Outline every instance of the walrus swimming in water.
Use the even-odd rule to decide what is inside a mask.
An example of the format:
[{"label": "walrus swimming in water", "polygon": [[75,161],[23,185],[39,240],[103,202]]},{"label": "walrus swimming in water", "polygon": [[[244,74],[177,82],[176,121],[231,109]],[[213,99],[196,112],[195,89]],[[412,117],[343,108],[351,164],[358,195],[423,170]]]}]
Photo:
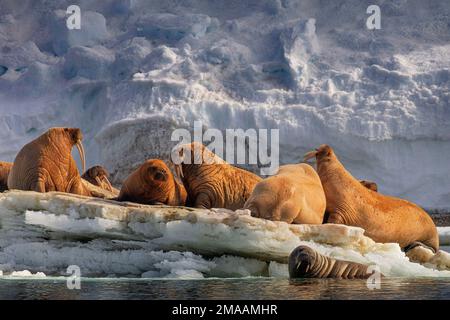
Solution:
[{"label": "walrus swimming in water", "polygon": [[8,162],[0,162],[0,192],[5,192],[3,191],[8,190],[7,182],[10,170],[13,164]]},{"label": "walrus swimming in water", "polygon": [[436,227],[430,216],[418,206],[408,201],[375,192],[365,187],[348,172],[338,159],[331,147],[322,144],[319,148],[306,154],[305,161],[315,157],[317,162],[317,171],[322,182],[327,202],[327,210],[329,216],[326,222],[360,227],[364,229],[367,236],[378,242],[384,243],[393,242],[399,243],[403,249],[414,243],[420,243],[432,248],[436,252],[439,247],[439,240]]},{"label": "walrus swimming in water", "polygon": [[127,201],[145,204],[162,204],[174,206],[184,206],[186,202],[187,194],[183,185],[176,180],[168,167],[162,160],[153,159],[146,161],[132,173],[127,178],[123,184],[118,199],[120,201]]},{"label": "walrus swimming in water", "polygon": [[109,174],[107,170],[101,166],[97,165],[90,168],[82,175],[82,179],[83,179],[96,186],[103,189],[108,191],[116,195],[117,197],[119,194],[119,190],[113,187],[110,182],[108,178],[109,178]]},{"label": "walrus swimming in water", "polygon": [[76,163],[71,154],[73,146],[77,146],[82,161],[83,171],[85,170],[85,156],[83,146],[81,142],[82,138],[81,130],[77,128],[51,128],[44,134],[27,144],[20,150],[15,159],[8,178],[8,188],[12,189],[27,190],[41,192],[57,191],[89,196],[91,196],[91,193],[82,181]]},{"label": "walrus swimming in water", "polygon": [[288,264],[289,274],[290,278],[327,278],[350,279],[366,279],[370,277],[372,273],[370,271],[369,266],[358,263],[342,260],[338,260],[325,256],[306,246],[299,246],[290,254]]},{"label": "walrus swimming in water", "polygon": [[281,166],[276,175],[267,178],[258,183],[255,187],[250,197],[244,205],[244,209],[250,209],[252,216],[275,221],[283,221],[288,223],[305,224],[322,224],[326,206],[326,200],[322,185],[319,177],[315,170],[308,164],[302,163]]},{"label": "walrus swimming in water", "polygon": [[245,170],[238,168],[232,166],[216,155],[202,144],[194,141],[193,143],[179,146],[174,151],[174,157],[178,157],[175,167],[177,174],[182,180],[188,194],[188,205],[199,208],[224,208],[232,210],[241,209],[251,194],[255,185],[263,179],[254,174]]}]

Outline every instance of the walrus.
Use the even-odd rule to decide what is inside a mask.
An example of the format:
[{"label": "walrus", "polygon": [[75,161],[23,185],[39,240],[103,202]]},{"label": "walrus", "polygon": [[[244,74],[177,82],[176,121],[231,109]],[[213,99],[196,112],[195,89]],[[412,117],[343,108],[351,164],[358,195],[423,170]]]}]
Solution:
[{"label": "walrus", "polygon": [[[223,208],[233,210],[241,209],[251,194],[256,184],[262,180],[259,176],[247,171],[233,166],[228,163],[216,155],[202,144],[197,142],[188,144],[180,145],[173,150],[172,157],[172,161],[175,166],[176,173],[181,179],[186,189],[188,195],[187,204],[192,207],[209,209],[212,208]],[[174,156],[177,158],[175,162],[173,160]]]},{"label": "walrus", "polygon": [[114,194],[119,195],[119,190],[113,187],[110,182],[108,178],[109,178],[109,173],[104,167],[97,165],[88,169],[81,177],[85,180],[94,185],[110,192]]},{"label": "walrus", "polygon": [[375,182],[366,180],[360,180],[359,182],[365,187],[375,192],[378,192],[378,186]]},{"label": "walrus", "polygon": [[420,243],[431,248],[436,252],[439,248],[439,241],[437,229],[431,217],[420,207],[408,201],[379,193],[365,187],[348,172],[338,159],[330,146],[322,145],[317,149],[306,154],[304,160],[306,161],[315,157],[317,165],[317,170],[323,186],[327,203],[328,218],[326,222],[360,227],[365,229],[365,234],[377,242],[385,243],[390,242],[398,243],[403,250],[413,243]]},{"label": "walrus", "polygon": [[27,144],[20,150],[15,159],[8,178],[8,189],[15,189],[42,192],[57,191],[89,196],[91,196],[91,192],[82,181],[76,163],[71,154],[74,144],[77,148],[82,162],[83,173],[85,170],[85,155],[83,146],[81,142],[83,137],[80,129],[76,128],[52,128],[34,140]]},{"label": "walrus", "polygon": [[288,269],[290,278],[327,278],[350,279],[366,279],[373,275],[369,266],[358,263],[330,258],[319,253],[307,246],[300,246],[293,250],[288,259]]},{"label": "walrus", "polygon": [[177,181],[166,164],[162,160],[154,159],[146,161],[138,168],[127,177],[122,186],[118,199],[120,201],[127,201],[145,204],[163,204],[173,206],[184,206],[186,203],[187,194],[183,185]]},{"label": "walrus", "polygon": [[305,224],[322,224],[326,206],[326,199],[320,179],[315,169],[309,165],[304,163],[281,166],[276,174],[263,180],[256,185],[250,197],[244,205],[244,209],[249,209],[252,216],[275,221],[283,221],[288,223]]},{"label": "walrus", "polygon": [[3,192],[9,189],[8,188],[7,182],[10,170],[13,164],[9,162],[0,162],[0,192]]}]

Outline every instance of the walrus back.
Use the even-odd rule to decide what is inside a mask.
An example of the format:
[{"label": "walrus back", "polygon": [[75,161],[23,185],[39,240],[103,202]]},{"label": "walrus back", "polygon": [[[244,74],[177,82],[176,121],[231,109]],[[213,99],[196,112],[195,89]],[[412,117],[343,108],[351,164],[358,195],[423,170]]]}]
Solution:
[{"label": "walrus back", "polygon": [[288,223],[295,223],[318,224],[322,223],[326,205],[325,195],[319,177],[313,168],[306,164],[290,164],[281,166],[276,175],[267,178],[258,183],[255,187],[249,199],[245,204],[244,208],[251,211],[252,216],[277,221],[284,221]]},{"label": "walrus back", "polygon": [[38,177],[37,172],[35,172],[32,164],[38,165],[38,160],[35,154],[35,151],[30,142],[22,148],[17,155],[15,159],[8,178],[8,188],[28,191],[29,190],[34,190],[37,183]]},{"label": "walrus back", "polygon": [[397,230],[393,230],[393,238],[397,235],[403,235],[404,239],[400,244],[402,248],[413,242],[420,242],[432,248],[437,251],[439,248],[439,237],[436,226],[429,214],[419,206],[409,201],[402,199],[374,192],[375,191],[368,190],[371,194],[373,198],[378,199],[372,205],[375,211],[380,211],[386,214],[386,224],[389,223],[390,217],[392,217],[403,220],[405,222],[399,225]]},{"label": "walrus back", "polygon": [[436,227],[430,216],[418,206],[406,200],[382,194],[369,189],[363,185],[347,171],[334,155],[330,162],[319,164],[319,173],[325,192],[327,203],[327,210],[329,214],[328,223],[337,223],[360,227],[365,229],[365,234],[377,242],[397,242],[403,248],[414,242],[419,241],[436,250],[439,246],[438,236]]},{"label": "walrus back", "polygon": [[195,165],[187,167],[183,179],[183,183],[186,189],[188,195],[187,200],[189,206],[208,208],[224,208],[232,210],[241,209],[251,194],[255,186],[262,178],[246,170],[234,167],[227,163],[213,164]]}]

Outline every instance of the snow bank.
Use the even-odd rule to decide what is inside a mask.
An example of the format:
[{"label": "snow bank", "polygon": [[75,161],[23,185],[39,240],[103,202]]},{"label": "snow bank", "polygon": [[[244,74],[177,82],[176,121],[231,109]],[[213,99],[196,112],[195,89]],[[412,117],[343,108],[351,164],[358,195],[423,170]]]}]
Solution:
[{"label": "snow bank", "polygon": [[47,275],[65,275],[68,265],[78,265],[85,276],[134,276],[150,278],[172,277],[181,278],[268,276],[287,276],[287,257],[294,248],[302,244],[310,246],[321,253],[339,259],[344,259],[367,264],[377,264],[385,276],[402,277],[424,276],[437,277],[450,277],[450,271],[439,271],[409,261],[396,243],[379,244],[364,236],[363,229],[341,225],[291,225],[254,218],[246,211],[204,210],[180,207],[149,206],[128,204],[59,193],[40,194],[32,192],[11,191],[0,195],[0,269],[5,274],[20,270],[28,270],[33,273],[43,272]]},{"label": "snow bank", "polygon": [[170,136],[173,129],[192,126],[194,120],[201,120],[206,128],[230,129],[237,128],[280,128],[280,164],[298,161],[304,152],[324,142],[332,145],[344,163],[356,177],[377,181],[381,192],[407,198],[429,209],[450,209],[450,172],[448,162],[450,155],[450,89],[450,33],[448,27],[450,8],[446,0],[431,3],[381,2],[382,28],[374,31],[365,29],[367,2],[358,0],[316,1],[246,1],[229,3],[221,1],[111,1],[81,2],[82,30],[65,29],[65,11],[72,1],[20,2],[10,1],[4,4],[0,16],[0,139],[0,160],[12,160],[21,146],[53,125],[81,126],[85,137],[88,165],[105,164],[117,184],[139,163],[150,157],[167,157],[171,147]]}]

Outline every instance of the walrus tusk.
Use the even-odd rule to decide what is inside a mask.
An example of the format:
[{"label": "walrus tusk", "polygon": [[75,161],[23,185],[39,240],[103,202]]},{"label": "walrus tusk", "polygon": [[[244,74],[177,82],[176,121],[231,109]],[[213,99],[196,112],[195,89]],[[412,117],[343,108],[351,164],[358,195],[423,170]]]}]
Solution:
[{"label": "walrus tusk", "polygon": [[86,166],[85,154],[83,145],[80,139],[76,142],[76,146],[78,150],[80,157],[80,158],[82,162],[82,175],[85,172]]},{"label": "walrus tusk", "polygon": [[304,157],[303,161],[306,162],[311,159],[315,157],[316,157],[316,156],[318,152],[315,150],[313,151],[307,152],[304,156]]},{"label": "walrus tusk", "polygon": [[110,189],[111,190],[113,190],[113,188],[111,184],[107,178],[106,181],[106,182],[108,186]]},{"label": "walrus tusk", "polygon": [[174,163],[175,171],[176,175],[181,179],[185,178],[184,177],[183,171],[182,168],[182,164],[175,165]]},{"label": "walrus tusk", "polygon": [[102,183],[99,177],[97,176],[96,175],[95,180],[98,184],[98,186],[102,186]]}]

